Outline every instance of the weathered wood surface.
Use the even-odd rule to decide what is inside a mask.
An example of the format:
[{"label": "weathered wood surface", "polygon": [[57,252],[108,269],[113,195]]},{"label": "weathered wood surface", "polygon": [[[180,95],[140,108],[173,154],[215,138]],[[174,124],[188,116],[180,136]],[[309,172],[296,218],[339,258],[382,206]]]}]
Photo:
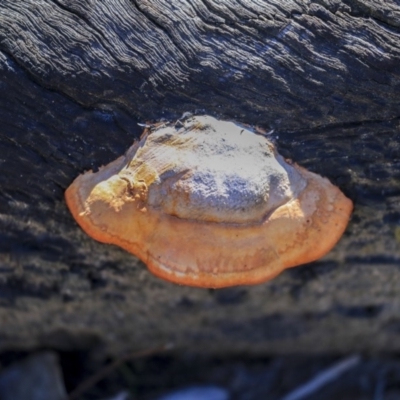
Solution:
[{"label": "weathered wood surface", "polygon": [[[207,352],[267,354],[273,352],[363,351],[400,350],[399,286],[400,278],[400,9],[399,1],[345,0],[296,1],[292,0],[191,0],[105,0],[1,0],[0,11],[0,349],[42,346],[69,349],[97,347],[112,354],[172,342],[178,347]],[[317,263],[288,271],[275,280],[262,285],[214,291],[181,287],[158,280],[149,274],[143,264],[121,250],[94,242],[79,229],[66,209],[62,192],[79,173],[106,163],[121,155],[141,132],[138,122],[181,116],[183,112],[195,110],[272,129],[279,152],[311,170],[331,178],[355,203],[355,213],[344,237],[332,253]]]}]

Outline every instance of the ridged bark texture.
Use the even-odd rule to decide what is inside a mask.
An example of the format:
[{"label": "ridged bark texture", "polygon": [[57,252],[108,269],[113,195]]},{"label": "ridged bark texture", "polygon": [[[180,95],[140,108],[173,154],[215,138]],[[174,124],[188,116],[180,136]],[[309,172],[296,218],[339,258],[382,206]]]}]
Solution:
[{"label": "ridged bark texture", "polygon": [[[292,352],[361,351],[400,351],[400,305],[398,298],[400,275],[400,8],[398,1],[368,0],[219,0],[112,0],[1,0],[0,13],[0,350],[42,346],[60,349],[93,348],[112,354],[173,342],[180,349],[229,354],[244,352],[259,354]],[[78,174],[107,163],[121,155],[143,131],[137,123],[178,118],[186,111],[211,114],[223,119],[233,119],[270,130],[280,153],[314,172],[327,177],[355,202],[355,210],[348,230],[337,247],[320,262],[288,271],[268,284],[213,291],[176,286],[154,278],[138,260],[121,250],[93,241],[81,231],[67,210],[62,194]]]}]

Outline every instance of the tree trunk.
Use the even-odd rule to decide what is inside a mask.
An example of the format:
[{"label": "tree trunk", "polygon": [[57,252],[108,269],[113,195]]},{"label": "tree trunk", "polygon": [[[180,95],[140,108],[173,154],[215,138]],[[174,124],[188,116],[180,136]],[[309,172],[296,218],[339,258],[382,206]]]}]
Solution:
[{"label": "tree trunk", "polygon": [[[179,0],[110,0],[2,0],[0,4],[0,251],[0,350],[45,347],[60,349],[95,348],[110,354],[174,343],[178,349],[187,348],[205,353],[258,353],[400,350],[400,324],[398,295],[400,244],[400,5],[394,0],[321,0],[317,1],[275,0]],[[97,243],[83,233],[68,212],[62,194],[77,174],[102,166],[124,153],[141,132],[140,122],[179,118],[186,111],[209,114],[274,130],[273,137],[280,153],[314,172],[327,177],[355,202],[355,212],[345,235],[335,249],[321,261],[290,270],[271,282],[252,287],[239,287],[215,291],[176,286],[153,277],[139,260],[114,246]]]}]

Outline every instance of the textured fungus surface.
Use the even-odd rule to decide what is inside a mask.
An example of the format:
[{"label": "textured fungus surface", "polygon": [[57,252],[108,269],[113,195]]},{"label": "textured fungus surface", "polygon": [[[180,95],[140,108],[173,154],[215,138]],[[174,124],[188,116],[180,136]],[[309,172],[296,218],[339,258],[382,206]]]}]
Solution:
[{"label": "textured fungus surface", "polygon": [[177,283],[203,287],[218,287],[258,283],[272,278],[286,268],[313,261],[327,253],[339,239],[346,227],[352,208],[352,202],[327,180],[296,165],[285,162],[266,138],[232,122],[220,121],[208,116],[197,116],[175,124],[167,124],[149,130],[121,157],[96,173],[90,171],[78,177],[66,192],[67,203],[75,219],[88,234],[99,241],[118,245],[141,258],[155,275]]}]

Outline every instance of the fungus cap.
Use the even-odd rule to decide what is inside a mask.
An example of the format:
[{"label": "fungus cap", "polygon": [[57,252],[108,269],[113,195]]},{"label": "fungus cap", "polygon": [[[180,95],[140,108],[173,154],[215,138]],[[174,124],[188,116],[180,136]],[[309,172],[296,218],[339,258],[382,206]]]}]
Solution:
[{"label": "fungus cap", "polygon": [[90,171],[77,177],[66,192],[66,201],[74,217],[83,230],[96,240],[117,245],[134,254],[144,261],[155,275],[176,283],[194,286],[215,288],[244,284],[255,284],[271,279],[287,268],[313,261],[325,255],[337,242],[346,228],[352,209],[352,202],[327,179],[306,170],[298,165],[286,163],[266,138],[232,122],[220,121],[208,116],[197,116],[188,119],[178,127],[168,124],[144,133],[140,141],[135,143],[126,154],[95,173]]}]

